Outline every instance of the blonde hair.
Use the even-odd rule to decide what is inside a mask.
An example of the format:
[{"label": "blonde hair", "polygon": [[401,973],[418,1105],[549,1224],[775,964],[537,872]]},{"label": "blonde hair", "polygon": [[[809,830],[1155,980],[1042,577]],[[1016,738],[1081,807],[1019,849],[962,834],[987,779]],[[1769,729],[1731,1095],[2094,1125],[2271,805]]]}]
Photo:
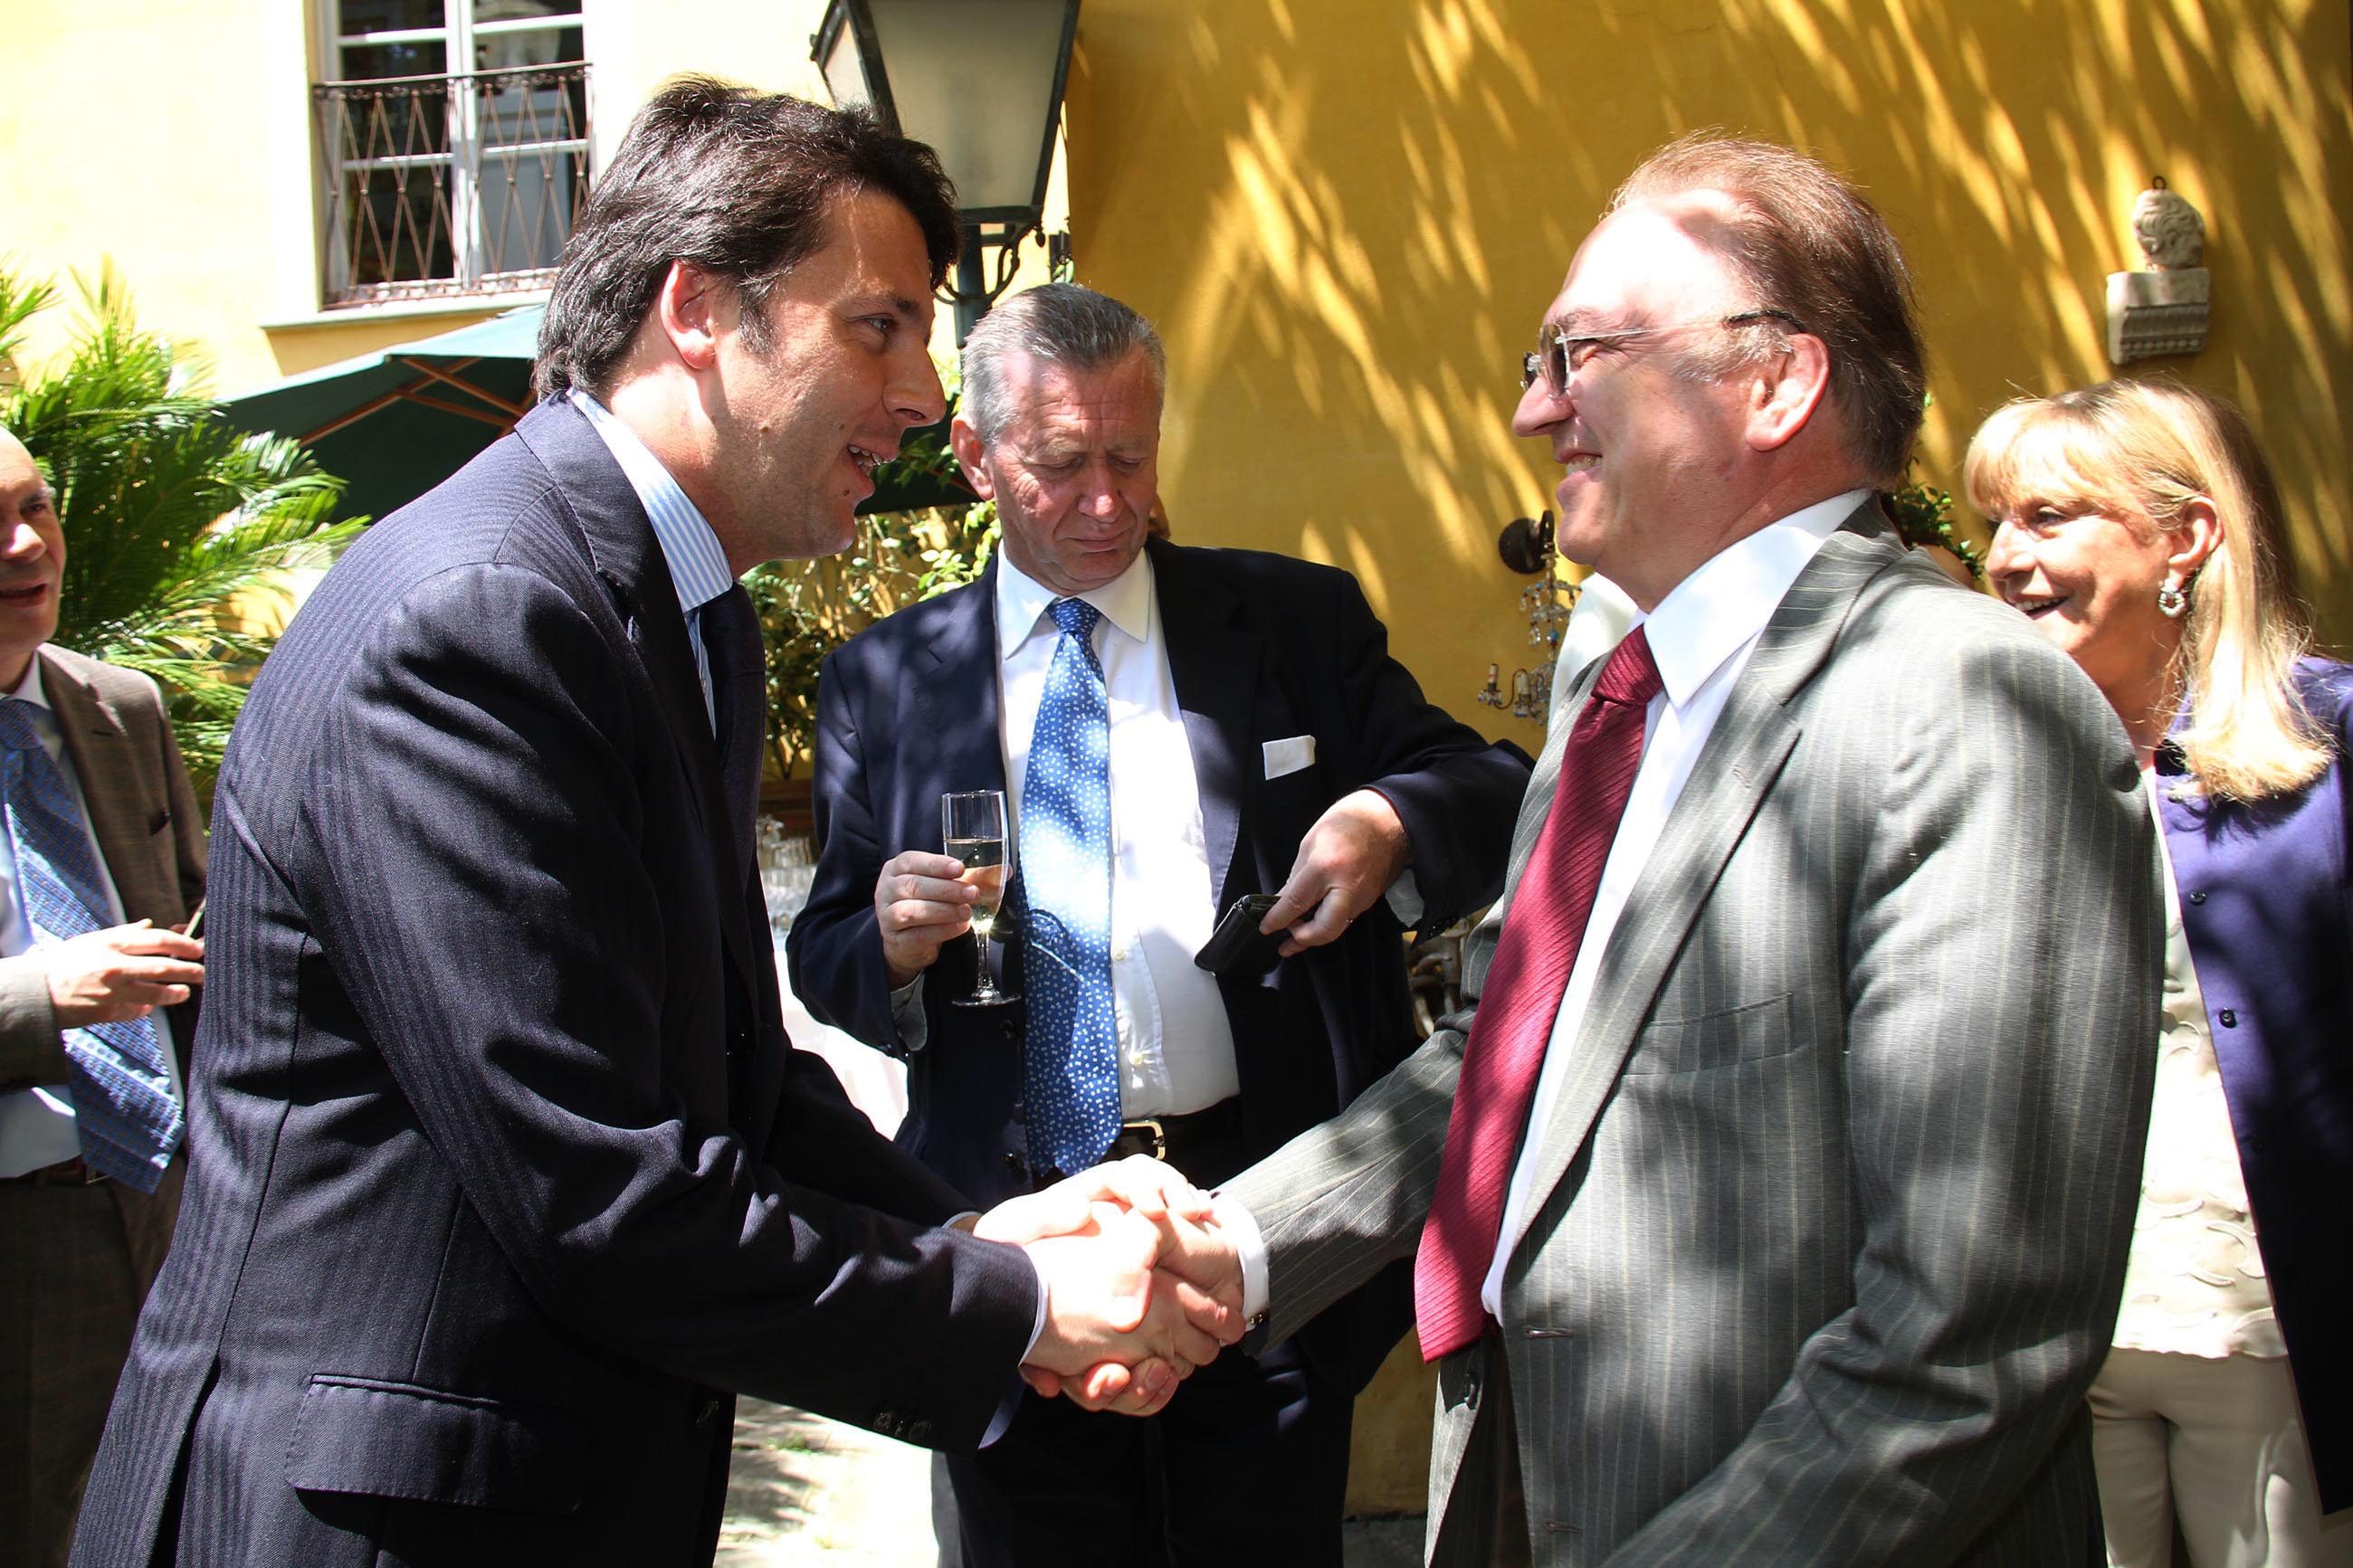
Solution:
[{"label": "blonde hair", "polygon": [[2204,500],[2220,519],[2221,542],[2186,585],[2189,605],[2174,677],[2188,699],[2191,723],[2179,738],[2190,774],[2212,795],[2252,801],[2295,790],[2326,771],[2331,755],[2294,688],[2295,665],[2309,645],[2309,623],[2293,582],[2275,479],[2242,414],[2219,398],[2171,383],[2113,381],[2046,397],[2018,399],[1999,409],[1976,433],[1965,461],[1965,486],[1971,506],[1997,521],[2037,503],[2144,521],[2162,532],[2179,529],[2190,505]]}]

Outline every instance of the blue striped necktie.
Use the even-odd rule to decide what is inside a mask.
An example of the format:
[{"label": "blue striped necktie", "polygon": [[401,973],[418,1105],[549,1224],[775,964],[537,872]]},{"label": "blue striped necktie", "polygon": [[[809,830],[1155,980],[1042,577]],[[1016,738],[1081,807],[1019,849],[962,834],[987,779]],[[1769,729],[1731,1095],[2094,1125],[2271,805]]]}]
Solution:
[{"label": "blue striped necktie", "polygon": [[[0,784],[16,858],[18,890],[37,944],[48,946],[111,925],[96,853],[70,786],[44,745],[27,703],[12,698],[0,700]],[[90,1169],[148,1194],[154,1191],[185,1129],[181,1108],[172,1092],[162,1042],[152,1018],[145,1017],[62,1030],[82,1156]]]},{"label": "blue striped necktie", "polygon": [[1026,1074],[1026,1114],[1031,1165],[1074,1173],[1098,1163],[1119,1130],[1120,1106],[1115,1024],[1109,952],[1111,905],[1107,693],[1092,637],[1100,612],[1082,600],[1064,598],[1050,607],[1061,634],[1052,656],[1028,760],[1018,856],[1028,915]]}]

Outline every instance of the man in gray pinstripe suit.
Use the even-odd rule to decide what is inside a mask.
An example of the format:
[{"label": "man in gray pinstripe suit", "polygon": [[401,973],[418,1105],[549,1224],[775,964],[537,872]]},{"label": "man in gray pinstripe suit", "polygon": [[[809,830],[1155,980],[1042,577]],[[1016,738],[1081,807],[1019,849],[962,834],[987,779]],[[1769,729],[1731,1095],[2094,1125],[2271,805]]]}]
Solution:
[{"label": "man in gray pinstripe suit", "polygon": [[[1442,1353],[1430,1489],[1430,1555],[1442,1563],[2047,1563],[2098,1562],[2101,1547],[2083,1398],[2115,1318],[2147,1114],[2161,938],[2149,822],[2126,738],[2093,688],[2013,615],[1954,585],[1894,538],[1872,492],[1897,481],[1919,420],[1925,378],[1903,257],[1877,212],[1821,165],[1782,148],[1694,137],[1658,153],[1621,189],[1549,310],[1514,427],[1548,439],[1560,464],[1561,545],[1630,594],[1658,681],[1641,713],[1640,757],[1565,971],[1539,994],[1496,969],[1488,1005],[1536,1019],[1482,1233],[1423,1222],[1484,1085],[1479,995],[1518,929],[1568,921],[1518,898],[1547,818],[1591,810],[1591,751],[1563,756],[1601,665],[1564,672],[1560,708],[1517,825],[1510,886],[1469,949],[1465,1011],[1350,1109],[1229,1184],[1193,1262],[1204,1275],[1238,1263],[1266,1337],[1286,1335],[1378,1267],[1419,1252],[1425,1353]],[[1434,1335],[1432,1304],[1451,1278],[1463,1310]]]}]

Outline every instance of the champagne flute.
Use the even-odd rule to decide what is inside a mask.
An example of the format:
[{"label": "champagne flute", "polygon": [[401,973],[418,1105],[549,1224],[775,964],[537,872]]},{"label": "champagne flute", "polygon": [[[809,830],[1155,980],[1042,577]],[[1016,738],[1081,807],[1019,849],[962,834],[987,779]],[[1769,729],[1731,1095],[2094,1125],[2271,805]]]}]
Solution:
[{"label": "champagne flute", "polygon": [[1003,791],[989,790],[947,794],[942,797],[944,851],[963,865],[962,881],[978,892],[969,913],[977,957],[977,980],[974,995],[951,999],[959,1006],[995,1006],[1019,999],[997,988],[990,973],[987,949],[1011,865],[1011,837]]}]

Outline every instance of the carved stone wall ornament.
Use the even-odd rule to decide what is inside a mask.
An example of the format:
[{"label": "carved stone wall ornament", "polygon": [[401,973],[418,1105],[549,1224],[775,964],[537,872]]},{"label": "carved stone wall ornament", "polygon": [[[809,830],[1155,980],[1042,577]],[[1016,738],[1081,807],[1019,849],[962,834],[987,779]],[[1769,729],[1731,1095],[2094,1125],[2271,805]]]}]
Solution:
[{"label": "carved stone wall ornament", "polygon": [[2169,271],[2200,268],[2206,234],[2202,216],[2191,204],[2169,188],[2162,175],[2153,177],[2152,187],[2141,193],[2134,203],[2132,226],[2151,270]]},{"label": "carved stone wall ornament", "polygon": [[2108,353],[2114,364],[2158,355],[2194,353],[2202,348],[2211,310],[2211,274],[2202,264],[2205,227],[2201,215],[2159,176],[2135,200],[2131,223],[2149,269],[2114,273],[2107,276]]}]

